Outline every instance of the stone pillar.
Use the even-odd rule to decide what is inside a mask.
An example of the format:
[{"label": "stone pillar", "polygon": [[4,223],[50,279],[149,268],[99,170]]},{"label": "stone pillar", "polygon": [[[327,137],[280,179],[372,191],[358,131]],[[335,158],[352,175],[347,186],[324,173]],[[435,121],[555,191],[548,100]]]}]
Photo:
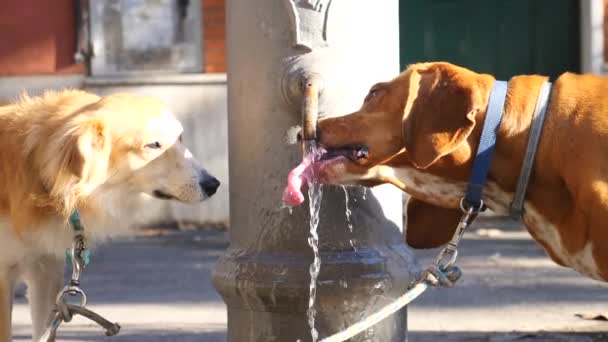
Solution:
[{"label": "stone pillar", "polygon": [[[377,81],[390,79],[399,73],[398,1],[330,0],[227,0],[228,87],[231,242],[228,252],[218,261],[213,278],[215,287],[223,297],[228,308],[228,341],[233,342],[310,342],[311,337],[306,315],[309,292],[309,267],[313,256],[307,241],[309,234],[309,215],[307,202],[291,212],[281,208],[281,197],[288,173],[301,159],[301,148],[285,142],[286,131],[301,123],[302,96],[298,82],[300,76],[313,73],[321,77],[323,86],[319,102],[320,116],[340,115],[357,110],[370,86]],[[319,228],[321,262],[321,271],[318,279],[316,327],[321,338],[339,331],[373,312],[404,292],[412,278],[416,262],[402,239],[402,193],[389,185],[371,190],[357,187],[346,189],[351,216],[347,221],[345,191],[339,187],[324,188]],[[406,339],[406,311],[403,310],[352,340],[361,341],[402,342]]]}]

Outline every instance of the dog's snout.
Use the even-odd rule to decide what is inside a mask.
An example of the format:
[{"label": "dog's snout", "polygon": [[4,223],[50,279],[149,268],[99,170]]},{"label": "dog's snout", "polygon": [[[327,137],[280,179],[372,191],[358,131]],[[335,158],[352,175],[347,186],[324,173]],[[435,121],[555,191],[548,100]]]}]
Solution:
[{"label": "dog's snout", "polygon": [[220,184],[219,180],[214,177],[209,177],[199,183],[202,190],[209,196],[211,196],[216,193],[217,189],[219,188]]}]

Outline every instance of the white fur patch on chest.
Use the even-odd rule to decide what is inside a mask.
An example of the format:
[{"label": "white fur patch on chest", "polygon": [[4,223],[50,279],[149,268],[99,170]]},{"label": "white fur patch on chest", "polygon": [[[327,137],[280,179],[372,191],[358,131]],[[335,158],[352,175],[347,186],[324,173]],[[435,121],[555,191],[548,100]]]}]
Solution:
[{"label": "white fur patch on chest", "polygon": [[544,218],[532,205],[526,202],[525,209],[525,213],[523,218],[524,222],[528,228],[537,238],[547,246],[559,261],[565,265],[571,267],[580,273],[599,280],[603,280],[598,270],[598,267],[592,254],[593,248],[593,243],[588,241],[583,249],[573,254],[569,253],[563,245],[562,240],[557,227]]},{"label": "white fur patch on chest", "polygon": [[2,218],[0,221],[0,269],[13,266],[17,262],[27,256],[27,251],[25,251],[25,246],[18,236],[15,234],[14,230],[9,221]]},{"label": "white fur patch on chest", "polygon": [[65,250],[70,246],[73,234],[70,230],[58,221],[52,221],[32,228],[21,236],[17,236],[14,229],[7,220],[0,220],[2,228],[0,232],[0,268],[17,267],[28,263],[42,255],[52,255],[58,258],[62,258],[65,254]]},{"label": "white fur patch on chest", "polygon": [[[585,275],[602,280],[593,256],[593,243],[588,241],[584,248],[575,254],[568,253],[564,246],[558,229],[537,211],[531,203],[525,201],[525,208],[523,220],[529,231],[533,233],[535,237],[546,245],[557,259],[562,263]],[[466,193],[467,182],[454,182],[435,175],[429,174],[412,167],[393,169],[391,175],[397,178],[411,190],[431,203],[441,206],[455,206]],[[487,206],[495,213],[499,215],[508,215],[510,204],[513,199],[513,193],[505,192],[495,182],[488,182],[483,193],[483,199]],[[391,172],[386,170],[383,172]]]},{"label": "white fur patch on chest", "polygon": [[[24,264],[41,256],[53,256],[57,258],[64,258],[66,249],[70,247],[75,233],[70,226],[61,219],[57,217],[25,230],[24,236],[18,236],[8,219],[0,217],[0,267],[14,267]],[[132,234],[131,223],[135,218],[135,214],[143,212],[137,208],[143,207],[144,198],[150,198],[146,195],[138,194],[133,196],[117,191],[106,190],[97,195],[99,203],[104,206],[99,208],[103,214],[92,218],[81,212],[82,221],[85,227],[85,235],[90,246],[111,237],[128,235]]]},{"label": "white fur patch on chest", "polygon": [[[455,206],[459,205],[461,199],[465,194],[468,184],[465,182],[455,182],[436,175],[429,174],[415,168],[408,167],[402,168],[394,169],[394,176],[416,193],[425,197],[429,202],[442,206]],[[502,191],[494,182],[488,182],[483,193],[483,200],[496,214],[506,214],[513,195]]]},{"label": "white fur patch on chest", "polygon": [[441,177],[421,171],[412,167],[392,169],[394,177],[400,180],[404,185],[415,193],[422,196],[426,200],[434,204],[442,206],[453,206],[458,204],[465,192],[467,184],[464,182],[451,182]]}]

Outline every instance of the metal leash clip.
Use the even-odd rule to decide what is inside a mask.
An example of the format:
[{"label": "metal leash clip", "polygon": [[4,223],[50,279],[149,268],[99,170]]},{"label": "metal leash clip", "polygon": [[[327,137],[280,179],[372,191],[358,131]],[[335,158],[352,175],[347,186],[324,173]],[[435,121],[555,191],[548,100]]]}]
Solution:
[{"label": "metal leash clip", "polygon": [[448,287],[452,287],[460,277],[461,273],[460,269],[454,265],[458,256],[458,250],[459,244],[466,230],[474,221],[480,212],[484,210],[484,204],[482,200],[478,205],[468,205],[463,197],[460,203],[461,210],[463,211],[463,215],[460,220],[455,232],[452,238],[439,254],[434,264],[425,270],[425,277],[430,277],[432,284]]},{"label": "metal leash clip", "polygon": [[[69,255],[71,260],[72,268],[72,276],[69,284],[62,289],[57,296],[49,325],[39,341],[42,342],[51,342],[55,340],[57,330],[62,322],[70,322],[76,313],[91,320],[104,328],[106,336],[112,336],[118,334],[121,328],[119,324],[110,322],[101,316],[86,308],[87,300],[86,294],[80,287],[80,277],[88,262],[86,254],[86,241],[84,237],[81,233],[77,233],[74,237]],[[67,299],[68,296],[81,298],[78,304],[68,304]]]}]

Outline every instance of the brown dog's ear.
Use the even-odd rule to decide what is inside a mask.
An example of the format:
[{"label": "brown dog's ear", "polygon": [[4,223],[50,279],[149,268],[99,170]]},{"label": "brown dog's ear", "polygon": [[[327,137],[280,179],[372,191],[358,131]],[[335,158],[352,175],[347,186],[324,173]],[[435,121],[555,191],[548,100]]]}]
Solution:
[{"label": "brown dog's ear", "polygon": [[443,208],[427,203],[415,198],[410,197],[407,203],[407,210],[406,239],[406,243],[410,246],[417,249],[422,249],[435,248],[446,244],[452,237],[460,220],[462,213],[460,209]]},{"label": "brown dog's ear", "polygon": [[410,96],[404,110],[404,117],[402,123],[404,146],[413,164],[417,167],[422,169],[426,168],[442,157],[454,151],[469,137],[475,126],[475,117],[478,111],[479,92],[473,79],[472,83],[473,72],[461,74],[464,69],[452,70],[444,65],[418,70],[413,70],[410,79],[410,94],[417,94],[414,96]]}]

